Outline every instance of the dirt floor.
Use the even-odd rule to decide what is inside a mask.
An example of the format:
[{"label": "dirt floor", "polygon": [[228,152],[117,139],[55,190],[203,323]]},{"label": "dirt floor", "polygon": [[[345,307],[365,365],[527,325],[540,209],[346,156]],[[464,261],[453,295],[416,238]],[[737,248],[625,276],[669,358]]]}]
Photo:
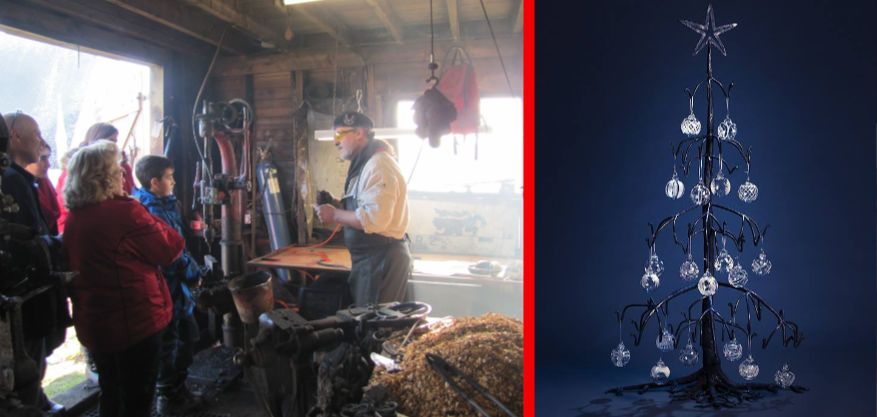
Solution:
[{"label": "dirt floor", "polygon": [[47,358],[47,367],[46,374],[43,380],[43,387],[48,397],[53,398],[85,380],[86,376],[86,369],[85,362],[80,343],[76,337],[75,329],[72,326],[67,329],[67,337],[65,343],[53,351],[52,355]]},{"label": "dirt floor", "polygon": [[[86,366],[80,343],[76,337],[75,328],[69,327],[65,344],[56,349],[47,359],[48,364],[43,386],[48,396],[63,404],[67,403],[71,397],[67,392],[71,387],[84,393],[72,396],[79,399],[84,395],[96,392],[97,386],[90,382],[76,386],[86,380]],[[192,416],[205,417],[262,417],[266,415],[249,386],[242,378],[237,377],[225,387],[221,393],[210,392],[211,399],[208,407]],[[70,417],[96,415],[97,408],[93,406],[82,412]],[[194,383],[196,391],[200,387],[197,379],[190,377],[190,386]],[[216,369],[216,364],[211,364],[207,361],[208,367]]]}]

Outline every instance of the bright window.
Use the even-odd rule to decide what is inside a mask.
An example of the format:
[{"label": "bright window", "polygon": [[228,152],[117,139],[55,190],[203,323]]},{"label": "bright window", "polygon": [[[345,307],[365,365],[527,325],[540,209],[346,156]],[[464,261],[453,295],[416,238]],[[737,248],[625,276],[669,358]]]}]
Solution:
[{"label": "bright window", "polygon": [[[426,141],[407,138],[401,139],[398,144],[400,168],[405,176],[411,178],[407,188],[411,191],[494,193],[506,192],[521,193],[523,184],[523,107],[520,98],[481,98],[480,110],[487,132],[465,135],[445,135],[438,148],[432,148]],[[400,101],[397,106],[397,127],[402,128],[414,128],[412,101]]]},{"label": "bright window", "polygon": [[138,156],[150,152],[150,96],[151,66],[82,51],[68,47],[0,32],[0,60],[3,64],[3,74],[0,78],[0,112],[7,113],[20,110],[34,117],[40,126],[44,138],[52,148],[50,177],[55,183],[60,172],[60,158],[69,150],[83,141],[88,127],[97,122],[109,122],[119,130],[119,146],[130,136],[126,149],[139,148]]}]

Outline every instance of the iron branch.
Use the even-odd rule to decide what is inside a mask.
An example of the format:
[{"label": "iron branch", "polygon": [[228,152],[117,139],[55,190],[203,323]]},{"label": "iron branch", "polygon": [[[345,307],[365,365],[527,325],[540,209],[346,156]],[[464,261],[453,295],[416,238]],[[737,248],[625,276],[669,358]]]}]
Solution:
[{"label": "iron branch", "polygon": [[757,246],[764,237],[770,225],[765,226],[764,230],[760,230],[757,222],[750,217],[733,209],[717,204],[711,204],[711,206],[724,211],[735,215],[741,218],[742,221],[741,226],[741,236],[744,229],[744,225],[749,224],[750,232],[753,238],[753,245]]},{"label": "iron branch", "polygon": [[[784,319],[782,311],[778,311],[768,304],[763,298],[753,291],[743,288],[736,288],[727,283],[719,282],[719,286],[728,288],[744,293],[736,302],[739,307],[740,299],[744,299],[747,303],[747,309],[750,297],[753,301],[757,320],[761,321],[762,308],[766,308],[769,312],[773,314],[777,321],[777,326],[767,337],[762,339],[762,347],[766,348],[774,334],[779,330],[782,332],[783,346],[788,346],[788,342],[794,342],[793,346],[797,348],[803,340],[803,336],[798,329],[798,325],[793,322]],[[793,332],[792,336],[786,337],[786,330],[788,329]],[[747,330],[751,327],[751,315],[748,319]],[[737,310],[732,307],[732,314]]]},{"label": "iron branch", "polygon": [[[640,316],[639,322],[632,320],[633,325],[636,333],[631,335],[634,337],[634,345],[639,345],[645,328],[652,316],[654,316],[657,310],[665,306],[673,299],[694,289],[698,286],[694,285],[689,287],[680,289],[669,295],[656,304],[650,298],[646,304],[632,304],[624,307],[621,313],[616,313],[620,324],[623,322],[626,313],[629,308],[643,307],[647,308]],[[659,316],[659,328],[661,320]]]}]

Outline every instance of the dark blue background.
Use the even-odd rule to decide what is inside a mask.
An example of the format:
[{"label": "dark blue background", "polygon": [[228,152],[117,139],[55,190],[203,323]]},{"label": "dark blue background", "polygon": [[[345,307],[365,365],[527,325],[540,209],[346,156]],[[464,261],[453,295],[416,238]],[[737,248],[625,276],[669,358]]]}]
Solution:
[{"label": "dark blue background", "polygon": [[[632,351],[631,364],[620,370],[612,366],[608,355],[619,339],[614,312],[627,304],[645,301],[639,282],[647,252],[648,227],[691,203],[686,194],[697,181],[696,171],[685,178],[686,198],[671,202],[662,191],[673,170],[669,143],[681,140],[680,121],[689,113],[685,88],[692,88],[705,74],[706,52],[691,56],[699,35],[679,23],[679,18],[703,23],[708,2],[697,1],[588,0],[581,2],[540,2],[536,8],[536,153],[536,270],[535,297],[536,415],[693,415],[685,406],[669,405],[666,394],[627,395],[619,399],[602,394],[608,387],[647,382],[649,369],[657,358],[654,320],[641,346],[632,347],[630,326],[624,328],[625,341]],[[714,76],[724,83],[735,82],[730,110],[739,130],[737,138],[752,149],[752,181],[759,186],[759,199],[750,205],[738,201],[735,190],[745,179],[742,169],[731,175],[732,195],[717,202],[748,213],[762,225],[771,224],[764,247],[773,263],[773,272],[765,278],[750,273],[750,287],[802,328],[806,341],[797,349],[784,349],[775,341],[764,351],[754,341],[754,356],[761,366],[760,382],[770,382],[782,360],[789,360],[801,383],[812,390],[804,395],[783,393],[748,408],[717,415],[821,415],[832,410],[850,415],[875,415],[875,184],[875,124],[877,117],[877,12],[874,2],[801,1],[714,1],[717,25],[736,22],[740,26],[721,36],[729,55],[713,54]],[[656,300],[682,285],[677,272],[684,255],[667,234],[660,236],[656,249],[667,267]],[[673,376],[687,375],[674,354],[665,355]],[[757,252],[749,240],[741,259],[747,267]],[[705,124],[705,94],[695,101],[697,117]],[[715,302],[726,312],[729,299],[721,288]],[[725,116],[723,100],[716,100],[716,124]],[[731,164],[740,164],[740,158],[727,150]],[[735,365],[726,372],[739,382]],[[761,334],[772,328],[766,317]]]}]

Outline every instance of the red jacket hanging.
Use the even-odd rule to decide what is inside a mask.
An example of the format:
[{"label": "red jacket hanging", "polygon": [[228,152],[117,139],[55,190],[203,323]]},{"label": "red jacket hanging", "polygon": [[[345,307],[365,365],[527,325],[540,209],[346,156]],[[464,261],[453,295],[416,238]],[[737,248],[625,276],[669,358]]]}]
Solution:
[{"label": "red jacket hanging", "polygon": [[456,47],[448,51],[444,60],[445,68],[441,75],[437,89],[454,104],[457,111],[457,119],[451,123],[451,133],[462,134],[476,133],[480,124],[480,98],[474,68],[466,52],[462,48]]},{"label": "red jacket hanging", "polygon": [[63,237],[63,248],[72,270],[80,273],[73,279],[69,288],[73,307],[73,321],[80,342],[89,349],[99,352],[113,352],[129,347],[162,329],[169,323],[172,313],[172,300],[158,265],[168,265],[179,256],[184,246],[184,240],[178,232],[150,213],[136,200],[125,197],[117,197],[97,204],[74,209],[69,212]]}]

